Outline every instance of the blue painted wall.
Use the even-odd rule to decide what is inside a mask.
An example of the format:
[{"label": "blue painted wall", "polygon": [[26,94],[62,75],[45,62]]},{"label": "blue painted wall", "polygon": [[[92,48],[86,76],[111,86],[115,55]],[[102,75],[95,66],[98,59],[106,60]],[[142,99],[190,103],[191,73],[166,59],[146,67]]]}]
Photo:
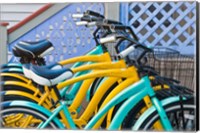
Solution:
[{"label": "blue painted wall", "polygon": [[[92,10],[99,12],[103,14],[104,12],[104,4],[102,3],[79,3],[75,4],[70,4],[60,11],[33,29],[16,40],[10,44],[9,45],[9,51],[11,51],[12,46],[22,40],[31,41],[35,41],[43,39],[48,39],[54,44],[55,48],[55,50],[50,55],[46,56],[46,61],[49,62],[55,62],[73,57],[82,55],[92,49],[95,45],[92,34],[95,29],[94,27],[92,28],[87,28],[84,26],[76,26],[75,24],[75,20],[71,17],[73,13],[81,13],[89,9]],[[13,56],[10,61],[11,62],[16,62],[17,60],[18,59]]]}]

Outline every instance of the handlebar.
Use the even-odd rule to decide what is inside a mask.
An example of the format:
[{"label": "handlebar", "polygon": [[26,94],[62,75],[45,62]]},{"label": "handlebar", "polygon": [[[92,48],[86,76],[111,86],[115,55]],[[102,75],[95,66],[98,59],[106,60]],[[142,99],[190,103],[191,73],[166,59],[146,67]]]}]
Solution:
[{"label": "handlebar", "polygon": [[116,37],[114,36],[108,36],[110,37],[100,38],[99,42],[103,44],[106,43],[115,42],[116,41]]},{"label": "handlebar", "polygon": [[130,26],[120,25],[111,25],[111,29],[116,30],[125,30]]},{"label": "handlebar", "polygon": [[136,49],[138,48],[142,48],[144,50],[137,60],[137,62],[140,66],[142,64],[141,61],[141,59],[147,54],[145,53],[152,52],[153,50],[147,47],[140,44],[135,40],[131,38],[124,36],[120,35],[122,36],[118,36],[114,35],[113,36],[105,37],[106,38],[101,38],[100,41],[102,43],[107,43],[114,42],[118,39],[122,39],[120,41],[121,44],[123,40],[127,40],[131,42],[124,51],[120,52],[117,57],[120,58],[125,58],[127,56]]},{"label": "handlebar", "polygon": [[130,26],[120,25],[115,24],[117,25],[113,25],[112,24],[111,29],[116,30],[128,30],[136,41],[138,41],[138,38],[131,28]]},{"label": "handlebar", "polygon": [[103,21],[103,19],[102,18],[98,18],[87,16],[83,16],[82,18],[81,16],[81,21],[86,21],[90,22],[97,21]]},{"label": "handlebar", "polygon": [[96,12],[89,10],[88,10],[84,13],[86,14],[97,17],[104,18],[106,18],[104,16]]},{"label": "handlebar", "polygon": [[84,14],[72,14],[72,18],[79,18],[84,17]]},{"label": "handlebar", "polygon": [[[82,14],[73,14],[72,17],[76,18],[80,18],[81,21],[80,22],[76,22],[76,26],[77,25],[79,26],[84,25],[88,27],[96,26],[98,27],[96,31],[94,33],[94,38],[97,38],[96,34],[100,32],[97,32],[102,29],[107,30],[108,30],[108,32],[107,34],[111,32],[122,32],[119,30],[123,30],[123,32],[129,31],[132,36],[137,40],[137,37],[129,26],[125,26],[121,24],[123,23],[114,20],[104,19],[106,18],[102,15],[96,12],[89,10],[88,10]],[[103,43],[112,42],[120,38],[121,37],[108,37],[110,38],[100,39],[100,43]],[[128,40],[135,43],[138,43],[133,41],[135,40],[129,40],[130,39],[123,36],[122,35],[121,39]],[[95,40],[97,44],[99,43],[97,39],[95,39]],[[117,30],[119,31],[116,31]]]},{"label": "handlebar", "polygon": [[[114,42],[118,39],[126,40],[133,43],[137,44],[139,43],[135,40],[131,38],[121,35],[112,35],[116,37],[113,37],[113,40],[109,40],[110,37],[101,38],[100,40],[103,40],[101,39],[106,40],[109,42],[112,42],[110,41]],[[108,42],[103,42],[106,43]]]},{"label": "handlebar", "polygon": [[78,26],[87,25],[89,23],[86,21],[78,21],[80,22],[76,22],[77,27]]},{"label": "handlebar", "polygon": [[109,24],[115,24],[122,25],[122,23],[117,21],[108,19],[104,19],[103,22]]},{"label": "handlebar", "polygon": [[135,50],[135,46],[131,46],[129,47],[118,54],[119,59],[120,58],[124,58],[129,55],[129,54]]},{"label": "handlebar", "polygon": [[86,25],[89,27],[92,27],[96,25],[96,22],[90,22]]}]

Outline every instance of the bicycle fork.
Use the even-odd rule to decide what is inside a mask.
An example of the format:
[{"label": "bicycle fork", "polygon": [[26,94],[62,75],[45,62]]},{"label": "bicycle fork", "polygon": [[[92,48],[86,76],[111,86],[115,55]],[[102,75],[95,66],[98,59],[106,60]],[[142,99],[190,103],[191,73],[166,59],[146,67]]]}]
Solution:
[{"label": "bicycle fork", "polygon": [[155,107],[159,115],[162,125],[166,131],[172,131],[173,129],[170,122],[164,109],[160,101],[156,98],[155,93],[155,92],[151,86],[150,81],[148,78],[149,77],[144,77],[145,85],[148,90],[148,95],[150,96],[152,103]]}]

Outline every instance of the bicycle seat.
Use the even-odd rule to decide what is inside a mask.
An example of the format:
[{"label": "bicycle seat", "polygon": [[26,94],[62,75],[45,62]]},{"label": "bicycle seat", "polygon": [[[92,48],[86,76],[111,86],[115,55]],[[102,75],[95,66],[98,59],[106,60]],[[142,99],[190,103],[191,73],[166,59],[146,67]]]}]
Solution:
[{"label": "bicycle seat", "polygon": [[40,85],[46,86],[44,85],[51,86],[55,85],[64,80],[71,78],[73,76],[73,72],[69,69],[65,68],[59,69],[51,69],[44,67],[37,66],[33,65],[30,66],[31,78],[32,80]]},{"label": "bicycle seat", "polygon": [[[23,70],[23,72],[25,76],[26,77],[30,79],[31,79],[31,77],[30,66],[32,65],[28,64],[23,64],[22,68]],[[57,70],[55,69],[62,69],[63,68],[62,65],[61,65],[57,63],[53,63],[45,66],[39,66],[47,69]]]},{"label": "bicycle seat", "polygon": [[33,42],[21,41],[14,46],[12,50],[13,50],[14,55],[18,57],[23,57],[25,56],[30,58],[41,57],[45,56],[46,55],[51,52],[54,48],[51,42],[47,40],[40,40],[42,41]]},{"label": "bicycle seat", "polygon": [[23,70],[23,72],[25,76],[26,77],[30,79],[31,79],[30,68],[30,64],[23,64],[22,68]]},{"label": "bicycle seat", "polygon": [[[36,44],[41,43],[46,40],[39,40],[41,41],[37,41],[33,42],[35,41],[30,42],[26,41],[22,41],[18,42],[18,44],[23,45],[32,45]],[[14,55],[18,57],[22,56],[21,55],[21,53],[19,49],[16,49],[15,45],[12,49]]]}]

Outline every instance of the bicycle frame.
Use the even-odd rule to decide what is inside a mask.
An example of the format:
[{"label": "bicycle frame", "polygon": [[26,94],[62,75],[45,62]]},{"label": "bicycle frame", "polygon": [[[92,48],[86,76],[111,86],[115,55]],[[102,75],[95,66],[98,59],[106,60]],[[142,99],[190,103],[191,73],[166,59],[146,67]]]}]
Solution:
[{"label": "bicycle frame", "polygon": [[[82,86],[80,87],[84,87],[79,89],[79,91],[76,96],[69,108],[70,113],[73,114],[72,117],[75,118],[77,117],[77,109],[80,105],[88,89],[92,78],[92,80],[98,77],[102,77],[109,76],[111,77],[114,76],[113,78],[109,78],[102,83],[102,84],[97,91],[98,96],[94,96],[94,99],[92,99],[84,113],[83,113],[79,119],[75,119],[76,125],[80,125],[79,126],[83,125],[91,118],[92,114],[101,98],[109,88],[110,87],[108,84],[112,85],[113,83],[117,82],[120,78],[125,77],[123,78],[133,77],[126,80],[119,85],[119,89],[115,89],[119,92],[121,91],[133,83],[139,80],[139,78],[137,75],[136,69],[133,67],[128,68],[127,70],[125,69],[116,69],[119,68],[125,68],[123,60],[120,61],[111,63],[111,62],[100,63],[89,65],[78,67],[73,69],[74,72],[83,71],[90,69],[95,69],[93,68],[99,69],[112,68],[114,69],[104,71],[100,70],[96,72],[82,76],[72,79],[66,81],[57,85],[57,89],[61,89],[64,87],[74,83],[79,82],[82,80],[87,80],[86,81],[88,86]],[[46,93],[42,98],[40,102],[37,102],[41,105],[44,100],[49,94],[50,93]],[[66,89],[60,93],[62,94],[66,94]],[[117,93],[114,93],[112,95],[113,98]],[[136,74],[134,77],[132,74],[132,72]],[[8,92],[8,94],[15,93],[13,92]],[[56,96],[54,93],[53,97],[55,98]],[[104,104],[108,102],[110,100],[107,100]],[[85,85],[87,85],[86,84],[82,84]],[[90,79],[88,80],[85,79]]]},{"label": "bicycle frame", "polygon": [[[89,122],[84,129],[89,129],[94,128],[96,124],[100,121],[111,108],[119,103],[124,100],[127,99],[120,108],[117,113],[113,119],[109,128],[111,130],[115,130],[120,128],[121,123],[125,117],[132,107],[133,107],[141,100],[146,96],[150,96],[154,108],[158,111],[161,121],[162,124],[165,130],[169,131],[173,130],[168,118],[163,108],[163,104],[168,104],[179,100],[177,96],[177,98],[167,98],[171,100],[163,100],[164,102],[159,101],[155,96],[155,93],[153,89],[150,85],[150,81],[149,81],[148,77],[143,77],[140,81],[128,87],[116,96],[103,107]],[[67,103],[62,101],[58,107],[53,111],[51,115],[45,122],[40,124],[38,128],[44,128],[51,121],[55,118],[58,113],[62,110],[64,111],[65,117],[69,123],[71,129],[76,129],[75,124],[70,114],[66,105]],[[41,112],[45,112],[44,110]]]}]

